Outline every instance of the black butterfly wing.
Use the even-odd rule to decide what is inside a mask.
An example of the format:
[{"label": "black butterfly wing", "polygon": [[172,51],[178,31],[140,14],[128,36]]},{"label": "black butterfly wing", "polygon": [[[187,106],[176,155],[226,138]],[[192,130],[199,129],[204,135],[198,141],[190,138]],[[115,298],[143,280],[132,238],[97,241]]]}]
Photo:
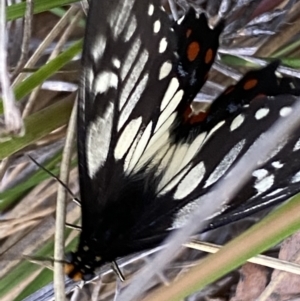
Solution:
[{"label": "black butterfly wing", "polygon": [[[211,130],[214,134],[208,133],[209,138],[203,143],[199,152],[192,161],[195,170],[200,165],[202,170],[198,174],[198,178],[191,179],[186,185],[182,185],[182,197],[178,201],[185,204],[176,215],[175,223],[178,227],[187,217],[187,213],[197,206],[201,206],[205,200],[201,199],[201,204],[198,198],[213,189],[215,184],[220,180],[261,136],[278,120],[282,118],[288,118],[287,114],[297,99],[290,96],[282,96],[270,99],[262,98],[251,102],[249,107],[242,109],[236,116],[229,118]],[[279,145],[267,162],[263,162],[253,173],[252,176],[235,198],[221,208],[219,214],[211,222],[206,231],[242,218],[255,212],[285,200],[300,191],[297,175],[300,169],[299,152],[296,146],[299,139],[299,134],[295,132],[290,137],[286,137],[285,144]]]},{"label": "black butterfly wing", "polygon": [[[212,229],[237,220],[274,205],[281,203],[294,195],[300,191],[300,139],[297,131],[284,139],[282,144],[278,145],[274,152],[270,155],[269,159],[253,172],[252,176],[237,196],[226,206],[221,214],[212,220],[207,229]],[[285,95],[275,99],[281,106],[284,105],[280,110],[281,114],[289,112],[289,105],[293,104],[295,99]],[[266,103],[263,109],[265,113],[268,105],[275,106],[273,101]]]},{"label": "black butterfly wing", "polygon": [[[107,202],[113,202],[109,198],[117,188],[125,169],[124,165],[133,141],[137,143],[148,124],[147,133],[151,133],[159,115],[160,105],[172,76],[175,45],[174,33],[171,29],[170,21],[159,5],[159,1],[91,1],[90,11],[87,23],[87,29],[83,54],[83,70],[82,83],[78,107],[78,150],[83,229],[93,227],[90,217],[101,218],[101,213]],[[148,143],[145,137],[144,144]]]}]

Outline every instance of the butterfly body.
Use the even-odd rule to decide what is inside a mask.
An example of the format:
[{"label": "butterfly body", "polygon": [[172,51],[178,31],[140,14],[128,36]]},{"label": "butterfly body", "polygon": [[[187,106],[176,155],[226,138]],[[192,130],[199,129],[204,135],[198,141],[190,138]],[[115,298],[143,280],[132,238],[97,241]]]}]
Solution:
[{"label": "butterfly body", "polygon": [[[128,0],[95,1],[91,2],[87,25],[84,50],[82,58],[83,72],[78,105],[78,150],[79,172],[82,213],[82,230],[77,251],[71,255],[66,266],[66,273],[75,280],[90,279],[97,267],[123,256],[158,245],[186,214],[197,202],[198,198],[207,193],[255,141],[260,134],[269,128],[279,116],[284,106],[291,106],[295,99],[282,103],[259,99],[251,102],[258,94],[275,95],[283,93],[298,93],[298,89],[292,90],[289,86],[290,80],[285,78],[280,83],[274,74],[279,62],[274,62],[261,70],[250,72],[236,85],[225,91],[210,107],[207,112],[193,112],[190,105],[194,97],[204,83],[217,51],[219,36],[224,25],[220,22],[213,30],[208,27],[206,17],[190,10],[182,21],[172,26],[165,12],[160,8],[159,0],[140,1]],[[249,199],[257,205],[264,194],[272,201],[272,185],[259,194],[258,189],[262,177],[250,180],[251,184],[236,200],[232,206],[233,210]],[[209,228],[217,227],[230,219],[230,215],[222,217],[220,209],[220,218],[210,224]],[[257,118],[257,112],[263,108],[270,111],[261,118]],[[290,191],[281,195],[285,197],[300,189],[295,184]],[[205,35],[199,34],[199,23]],[[261,80],[268,75],[267,85]],[[279,182],[280,186],[287,185],[286,181]],[[257,128],[252,128],[251,123],[257,124]],[[269,80],[274,88],[269,88]]]}]

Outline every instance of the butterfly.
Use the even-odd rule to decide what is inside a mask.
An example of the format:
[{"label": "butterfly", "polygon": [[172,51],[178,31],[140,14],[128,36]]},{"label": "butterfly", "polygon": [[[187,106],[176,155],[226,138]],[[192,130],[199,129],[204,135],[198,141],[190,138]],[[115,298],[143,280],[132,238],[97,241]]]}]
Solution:
[{"label": "butterfly", "polygon": [[[290,97],[283,101],[278,101],[274,98],[261,98],[259,95],[300,94],[299,84],[295,79],[284,77],[278,78],[275,73],[280,62],[274,61],[261,70],[250,71],[237,84],[226,89],[212,104],[208,110],[196,112],[192,106],[192,101],[207,79],[207,74],[215,58],[224,22],[220,22],[211,30],[205,14],[197,14],[192,8],[174,25],[160,5],[159,0],[113,0],[107,1],[91,0],[88,15],[82,59],[83,68],[78,103],[78,156],[82,219],[82,229],[76,253],[71,253],[65,266],[65,273],[74,280],[90,280],[94,275],[95,269],[120,257],[156,246],[161,243],[171,230],[181,225],[192,205],[197,205],[197,199],[211,190],[218,181],[261,135],[278,119],[287,116],[295,99]],[[206,230],[234,221],[269,205],[286,199],[300,190],[299,164],[288,164],[299,156],[300,142],[297,136],[292,136],[286,145],[281,146],[261,168],[253,172],[253,176],[238,196],[223,208],[211,222]]]}]

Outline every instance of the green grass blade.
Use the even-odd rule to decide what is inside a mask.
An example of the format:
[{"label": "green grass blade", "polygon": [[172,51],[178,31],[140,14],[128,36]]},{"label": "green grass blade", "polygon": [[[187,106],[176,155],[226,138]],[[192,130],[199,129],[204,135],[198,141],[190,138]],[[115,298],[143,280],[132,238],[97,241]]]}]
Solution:
[{"label": "green grass blade", "polygon": [[[34,3],[34,14],[42,12],[47,11],[53,8],[58,7],[76,2],[78,2],[78,0],[50,0],[52,1],[46,0],[35,0]],[[6,12],[6,17],[8,21],[15,20],[15,19],[23,17],[25,13],[26,6],[26,2],[22,2],[7,7]]]},{"label": "green grass blade", "polygon": [[[60,69],[70,61],[78,54],[82,51],[82,39],[74,44],[55,58],[42,67],[31,75],[18,85],[15,89],[15,96],[18,101],[27,95],[35,88],[44,82],[48,78]],[[3,112],[3,105],[0,109],[0,114],[4,113]]]},{"label": "green grass blade", "polygon": [[69,119],[73,104],[74,100],[74,97],[68,97],[64,100],[50,106],[28,117],[24,120],[26,132],[23,137],[14,137],[9,140],[5,142],[0,143],[0,159],[3,159],[22,149],[32,143],[40,139],[59,127],[66,125]]}]

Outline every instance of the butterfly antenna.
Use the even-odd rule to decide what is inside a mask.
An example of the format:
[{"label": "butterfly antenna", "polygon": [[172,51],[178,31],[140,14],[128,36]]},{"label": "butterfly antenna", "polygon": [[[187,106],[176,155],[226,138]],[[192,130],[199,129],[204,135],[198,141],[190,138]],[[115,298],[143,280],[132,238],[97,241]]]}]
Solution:
[{"label": "butterfly antenna", "polygon": [[73,198],[76,203],[80,205],[81,202],[78,199],[66,184],[61,181],[60,179],[49,170],[44,167],[44,166],[37,162],[34,158],[29,155],[27,155],[35,164],[47,173],[58,182],[64,187]]},{"label": "butterfly antenna", "polygon": [[48,257],[40,256],[22,255],[22,258],[33,263],[37,264],[42,265],[47,268],[53,270],[53,266],[54,262],[64,263],[67,261],[63,260],[56,260],[52,258]]},{"label": "butterfly antenna", "polygon": [[112,269],[121,281],[124,282],[125,280],[125,278],[120,269],[117,263],[115,262],[117,261],[112,261],[111,266],[112,264]]},{"label": "butterfly antenna", "polygon": [[65,226],[69,228],[80,232],[82,229],[81,227],[73,224],[67,223],[65,223]]}]

